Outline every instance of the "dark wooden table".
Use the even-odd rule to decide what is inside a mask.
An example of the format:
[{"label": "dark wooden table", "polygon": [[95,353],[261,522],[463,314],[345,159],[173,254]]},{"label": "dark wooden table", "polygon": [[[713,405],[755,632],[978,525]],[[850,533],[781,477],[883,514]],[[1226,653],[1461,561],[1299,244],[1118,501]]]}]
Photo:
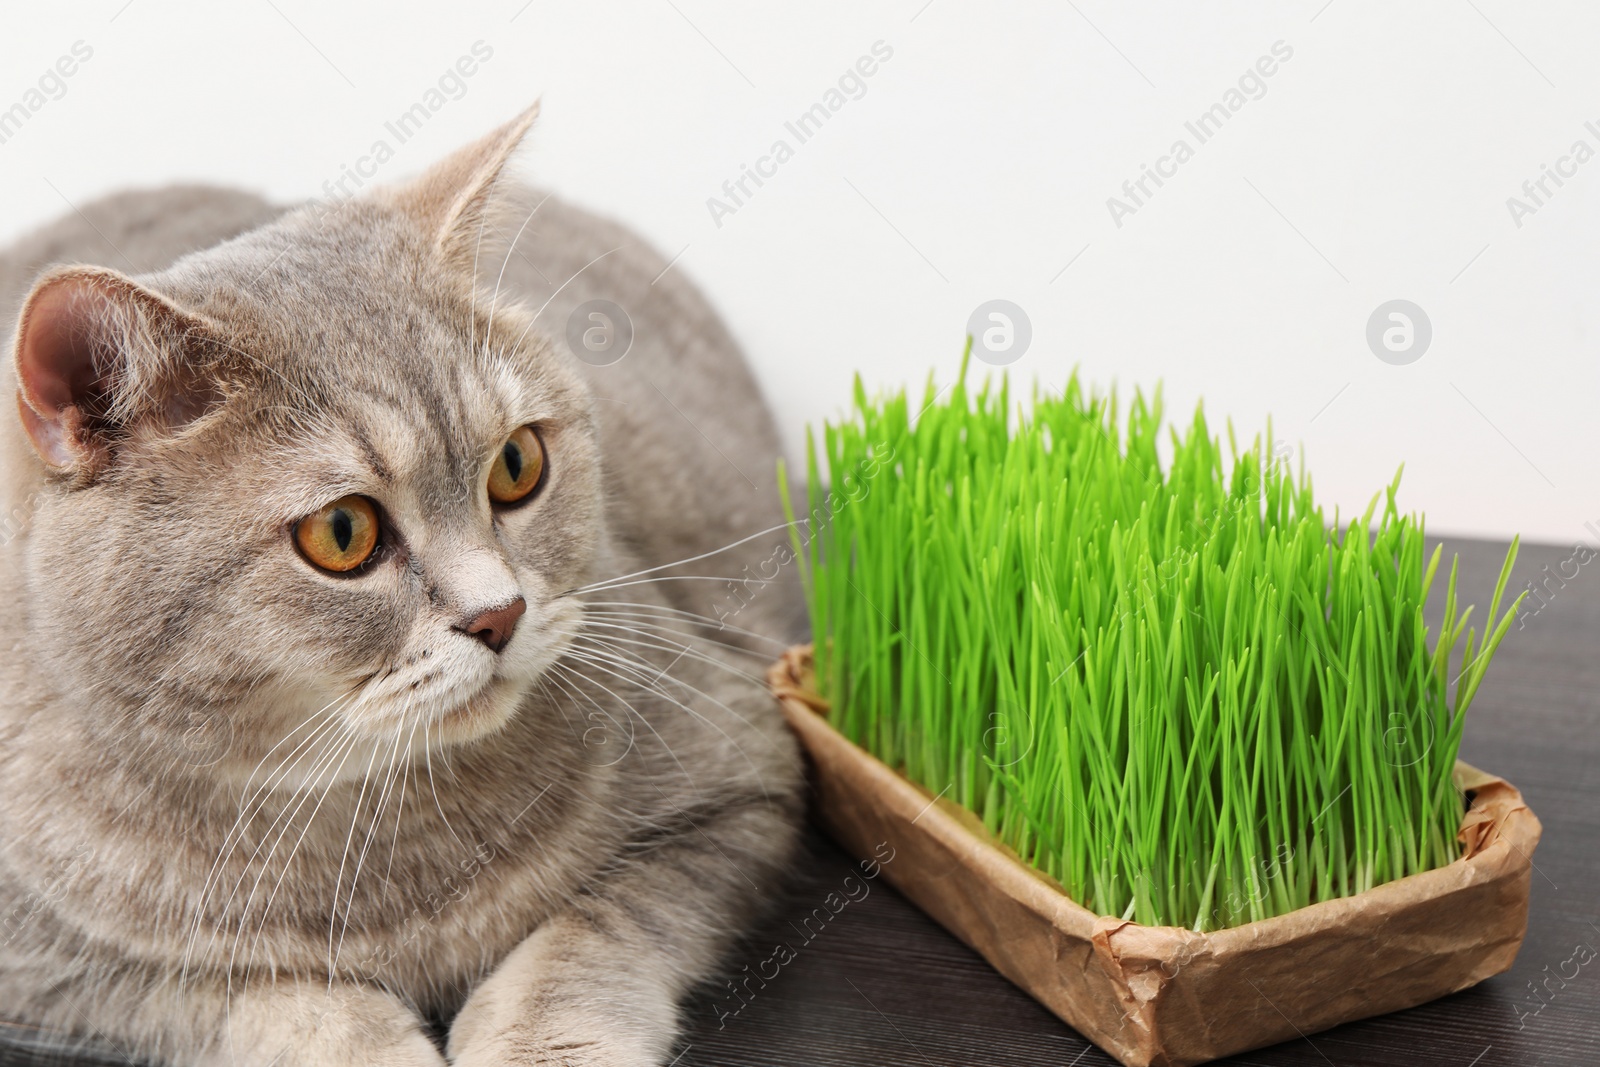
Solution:
[{"label": "dark wooden table", "polygon": [[[1513,970],[1456,995],[1408,1011],[1370,1019],[1222,1062],[1267,1067],[1600,1067],[1600,796],[1600,557],[1577,567],[1571,546],[1524,545],[1512,588],[1543,579],[1545,605],[1509,633],[1472,711],[1462,758],[1512,780],[1543,823],[1527,937]],[[867,896],[846,906],[748,1004],[713,990],[690,1001],[684,1045],[673,1067],[826,1067],[850,1065],[1107,1067],[1115,1062],[989,968],[983,961],[878,880]],[[855,869],[853,861],[812,830],[804,869],[771,920],[739,947],[730,969],[756,968],[780,941],[799,942],[789,924],[808,914]],[[1452,539],[1446,549],[1460,552],[1463,594],[1483,615],[1505,546]],[[0,1066],[60,1062],[26,1054],[0,1054]]]}]

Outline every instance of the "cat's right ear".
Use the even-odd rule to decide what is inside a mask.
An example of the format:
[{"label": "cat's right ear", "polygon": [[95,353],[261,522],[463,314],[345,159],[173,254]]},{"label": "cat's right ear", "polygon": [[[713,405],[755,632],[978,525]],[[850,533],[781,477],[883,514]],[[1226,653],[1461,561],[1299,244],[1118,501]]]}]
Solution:
[{"label": "cat's right ear", "polygon": [[410,183],[384,192],[388,199],[432,238],[437,252],[445,262],[465,270],[472,269],[490,208],[495,185],[540,113],[537,102],[521,114],[479,140],[453,153]]},{"label": "cat's right ear", "polygon": [[98,267],[68,267],[46,274],[31,291],[19,320],[14,353],[18,411],[24,431],[41,459],[49,466],[88,482],[109,463],[118,444],[144,429],[173,430],[191,422],[220,398],[216,385],[186,358],[195,336],[205,330],[204,322],[118,272]]}]

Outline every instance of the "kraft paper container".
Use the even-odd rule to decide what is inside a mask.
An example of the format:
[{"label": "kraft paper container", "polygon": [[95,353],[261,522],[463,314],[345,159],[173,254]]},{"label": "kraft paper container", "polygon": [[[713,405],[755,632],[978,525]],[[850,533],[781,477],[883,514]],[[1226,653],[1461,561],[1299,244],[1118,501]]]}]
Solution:
[{"label": "kraft paper container", "polygon": [[1138,924],[1095,914],[1069,899],[1055,882],[1024,864],[966,811],[905,779],[838,733],[826,720],[826,704],[811,691],[809,646],[792,649],[768,671],[768,682],[814,764],[818,814],[833,837],[857,858],[871,857],[883,841],[896,851],[882,873],[898,890],[1072,1027],[1129,1067],[1184,1067],[1321,1031],[1337,1024],[1422,1004],[1509,969],[1526,931],[1532,855],[1542,829],[1514,786],[1459,762],[1456,778],[1473,799],[1459,830],[1465,856],[1445,867],[1387,883],[1355,896],[1318,903],[1285,915],[1210,933]]}]

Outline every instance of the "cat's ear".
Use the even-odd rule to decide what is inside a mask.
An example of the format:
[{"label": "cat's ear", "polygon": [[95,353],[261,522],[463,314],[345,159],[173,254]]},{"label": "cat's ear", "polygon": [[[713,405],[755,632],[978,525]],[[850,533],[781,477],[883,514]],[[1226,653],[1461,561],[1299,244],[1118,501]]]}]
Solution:
[{"label": "cat's ear", "polygon": [[120,443],[142,430],[174,431],[195,420],[222,397],[217,383],[187,358],[207,323],[116,271],[95,267],[67,267],[49,273],[35,285],[24,306],[17,331],[14,355],[20,421],[37,454],[50,466],[89,481],[109,463]]},{"label": "cat's ear", "polygon": [[453,265],[471,270],[496,182],[540,113],[537,102],[517,117],[479,140],[459,150],[410,183],[388,192],[389,200],[414,221],[432,238],[443,260]]}]

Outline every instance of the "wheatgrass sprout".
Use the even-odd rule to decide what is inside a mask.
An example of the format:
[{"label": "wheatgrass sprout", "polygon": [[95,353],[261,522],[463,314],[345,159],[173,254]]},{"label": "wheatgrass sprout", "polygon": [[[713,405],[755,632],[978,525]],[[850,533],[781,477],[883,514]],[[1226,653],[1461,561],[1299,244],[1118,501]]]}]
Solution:
[{"label": "wheatgrass sprout", "polygon": [[[1425,553],[1422,519],[1397,510],[1398,477],[1354,523],[1328,519],[1314,501],[1309,475],[1266,453],[1260,439],[1239,453],[1230,427],[1226,452],[1198,410],[1183,432],[1163,426],[1160,390],[1120,414],[1116,398],[1086,392],[1075,374],[1060,394],[1035,391],[1028,405],[1014,404],[1005,380],[968,390],[965,360],[956,384],[913,405],[904,391],[870,400],[857,378],[853,412],[809,442],[807,522],[792,526],[813,628],[816,683],[840,732],[917,783],[972,811],[996,837],[1092,911],[1148,924],[1216,929],[1277,915],[1454,861],[1464,800],[1452,777],[1467,710],[1517,607],[1499,613],[1517,546],[1511,544],[1479,642],[1457,602],[1453,561],[1441,628],[1427,626],[1423,610],[1442,552]],[[1169,435],[1170,460],[1157,458],[1162,433]]]}]

